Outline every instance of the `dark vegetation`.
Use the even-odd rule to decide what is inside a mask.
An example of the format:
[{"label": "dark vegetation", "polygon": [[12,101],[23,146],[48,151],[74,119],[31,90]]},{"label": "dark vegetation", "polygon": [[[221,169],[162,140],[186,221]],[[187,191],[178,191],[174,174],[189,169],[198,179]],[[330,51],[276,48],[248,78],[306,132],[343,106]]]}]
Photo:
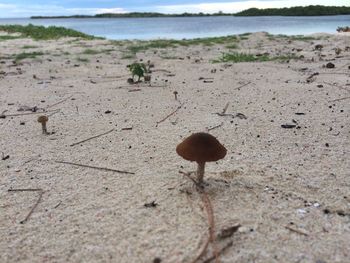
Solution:
[{"label": "dark vegetation", "polygon": [[350,15],[350,7],[342,6],[343,7],[332,6],[310,5],[311,6],[301,7],[301,6],[286,8],[269,8],[265,9],[251,8],[240,12],[235,14],[235,16],[313,16],[336,15]]},{"label": "dark vegetation", "polygon": [[142,12],[120,13],[109,13],[97,14],[92,16],[88,15],[58,16],[32,16],[31,19],[60,18],[136,18],[159,17],[195,17],[218,16],[312,16],[335,15],[346,15],[350,14],[350,7],[342,6],[340,7],[336,6],[332,6],[310,5],[311,6],[302,7],[300,6],[288,8],[271,8],[265,9],[251,8],[234,14],[232,13],[225,13],[221,11],[216,13],[211,14],[205,13],[193,13],[171,14],[167,14],[152,12]]},{"label": "dark vegetation", "polygon": [[350,32],[350,27],[348,26],[344,26],[346,27],[339,27],[337,28],[337,32]]}]

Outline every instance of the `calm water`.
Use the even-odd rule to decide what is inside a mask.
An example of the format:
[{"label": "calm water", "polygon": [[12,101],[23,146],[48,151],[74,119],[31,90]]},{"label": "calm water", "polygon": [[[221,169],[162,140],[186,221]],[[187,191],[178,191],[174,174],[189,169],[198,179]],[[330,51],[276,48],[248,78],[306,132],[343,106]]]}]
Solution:
[{"label": "calm water", "polygon": [[190,17],[168,18],[130,18],[106,19],[102,18],[98,19],[44,19],[40,20],[22,19],[0,19],[0,24],[26,24],[31,23],[37,25],[43,25],[47,26],[52,25],[68,27],[88,34],[105,37],[109,39],[146,39],[169,38],[177,39],[216,36],[221,36],[251,32],[265,31],[274,34],[285,34],[289,35],[302,34],[308,34],[320,32],[335,33],[338,26],[350,26],[350,15],[342,16],[299,17],[234,17],[228,16],[222,17]]}]

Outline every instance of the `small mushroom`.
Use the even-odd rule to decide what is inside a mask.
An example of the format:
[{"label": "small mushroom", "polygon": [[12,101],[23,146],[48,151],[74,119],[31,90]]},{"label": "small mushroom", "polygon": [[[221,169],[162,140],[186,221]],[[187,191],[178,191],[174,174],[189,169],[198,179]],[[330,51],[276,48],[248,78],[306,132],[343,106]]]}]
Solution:
[{"label": "small mushroom", "polygon": [[40,116],[39,116],[37,120],[40,124],[41,122],[42,128],[42,133],[46,135],[48,134],[46,124],[48,120],[48,117],[44,115]]},{"label": "small mushroom", "polygon": [[173,93],[175,96],[175,100],[177,100],[177,96],[178,92],[176,91],[173,92]]},{"label": "small mushroom", "polygon": [[213,136],[207,133],[199,132],[201,133],[195,133],[190,136],[177,146],[176,149],[177,154],[189,161],[194,161],[198,163],[197,171],[197,175],[198,183],[202,185],[204,176],[205,166],[205,162],[211,162],[219,160],[225,157],[227,152],[226,148]]}]

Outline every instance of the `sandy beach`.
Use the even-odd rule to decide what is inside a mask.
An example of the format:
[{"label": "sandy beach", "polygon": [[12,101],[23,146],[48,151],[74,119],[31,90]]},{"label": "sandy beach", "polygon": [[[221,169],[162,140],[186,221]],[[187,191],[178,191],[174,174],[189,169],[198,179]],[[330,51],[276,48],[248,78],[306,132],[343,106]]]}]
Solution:
[{"label": "sandy beach", "polygon": [[[178,171],[195,172],[197,164],[185,160],[176,154],[175,148],[183,139],[196,132],[210,132],[228,149],[225,159],[206,164],[205,189],[211,201],[215,219],[216,249],[227,248],[220,253],[219,262],[312,262],[317,263],[350,262],[350,34],[316,34],[304,39],[273,36],[263,32],[238,36],[233,51],[224,44],[182,46],[141,50],[131,57],[126,46],[138,43],[67,38],[45,41],[35,41],[29,38],[0,41],[0,155],[0,262],[193,262],[208,238],[208,220],[202,200],[193,183]],[[129,84],[126,80],[132,76],[126,66],[136,61],[153,64],[150,83]],[[262,62],[212,62],[231,51],[280,58]],[[47,129],[50,135],[44,135],[37,120],[40,115],[48,115]],[[14,56],[24,52],[42,52],[34,57],[14,61]],[[63,162],[127,171],[123,173],[78,166]],[[212,262],[213,245],[198,262]],[[222,238],[222,230],[236,226],[238,231]],[[8,191],[12,189],[43,189],[39,191]],[[173,91],[179,92],[176,101]],[[25,219],[35,204],[32,214]]]}]

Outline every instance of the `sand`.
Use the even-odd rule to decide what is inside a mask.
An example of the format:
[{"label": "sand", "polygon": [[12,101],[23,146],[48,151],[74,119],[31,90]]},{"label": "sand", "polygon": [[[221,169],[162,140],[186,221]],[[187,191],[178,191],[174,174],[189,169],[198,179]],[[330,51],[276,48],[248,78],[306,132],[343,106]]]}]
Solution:
[{"label": "sand", "polygon": [[[37,118],[41,113],[0,118],[0,153],[5,160],[0,160],[0,262],[158,262],[191,262],[197,256],[207,237],[208,223],[202,201],[192,182],[178,172],[195,171],[196,165],[181,158],[175,152],[176,145],[195,131],[211,132],[229,151],[223,160],[206,165],[206,190],[213,206],[216,231],[240,224],[239,230],[231,236],[216,242],[218,248],[233,242],[220,256],[220,262],[350,262],[350,68],[350,34],[316,35],[316,40],[290,40],[283,38],[270,38],[266,33],[255,33],[241,40],[236,51],[275,56],[293,54],[302,58],[297,60],[239,63],[211,63],[228,50],[224,45],[183,47],[151,50],[137,53],[137,59],[123,59],[126,47],[104,40],[87,41],[70,39],[51,41],[34,41],[30,39],[18,39],[0,42],[0,113],[6,110],[5,115],[31,112],[17,110],[22,106],[44,108],[49,116],[47,127],[50,135],[43,135]],[[131,76],[126,65],[140,59],[154,63],[151,85],[143,83],[131,85],[126,80]],[[23,52],[42,51],[45,55],[13,64],[11,55]],[[40,201],[27,221],[21,224],[37,200],[40,192],[8,192],[20,188],[39,188],[44,191]],[[62,161],[127,171],[135,174],[126,174],[58,163]],[[80,54],[88,48],[104,52],[91,55]],[[109,133],[73,146],[76,142],[113,130]],[[226,116],[218,116],[227,104]],[[88,58],[89,62],[77,61],[77,57]],[[322,51],[314,50],[317,44],[323,45]],[[176,113],[158,123],[180,106]],[[280,127],[286,124],[296,125],[289,129]],[[335,68],[324,67],[331,61]],[[342,50],[339,55],[335,54],[335,47]],[[175,89],[178,93],[178,101],[173,97]],[[210,250],[201,262],[213,254]],[[36,47],[23,49],[24,44]]]}]

